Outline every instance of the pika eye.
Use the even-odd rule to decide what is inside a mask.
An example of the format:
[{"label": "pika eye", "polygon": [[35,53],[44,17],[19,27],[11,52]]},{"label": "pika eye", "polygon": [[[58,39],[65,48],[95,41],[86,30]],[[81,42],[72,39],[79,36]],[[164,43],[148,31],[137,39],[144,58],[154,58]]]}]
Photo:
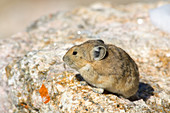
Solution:
[{"label": "pika eye", "polygon": [[73,51],[73,55],[76,55],[77,53],[77,51]]}]

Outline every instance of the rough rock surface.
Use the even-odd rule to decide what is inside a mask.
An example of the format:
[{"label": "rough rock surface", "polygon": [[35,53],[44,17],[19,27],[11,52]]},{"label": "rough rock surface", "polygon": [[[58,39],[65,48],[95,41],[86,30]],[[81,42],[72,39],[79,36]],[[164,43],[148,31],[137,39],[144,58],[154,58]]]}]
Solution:
[{"label": "rough rock surface", "polygon": [[[128,112],[132,113],[135,112],[170,112],[170,34],[165,33],[155,27],[150,21],[148,11],[150,9],[166,3],[158,2],[160,3],[148,4],[131,4],[124,6],[112,6],[109,4],[97,3],[87,7],[82,7],[66,12],[59,12],[55,14],[50,14],[39,19],[33,23],[28,27],[26,32],[17,34],[8,39],[0,40],[0,49],[1,53],[0,58],[0,89],[1,95],[0,111],[5,112],[40,112],[44,113],[51,112]],[[66,51],[75,44],[78,44],[91,39],[102,39],[107,43],[114,44],[126,50],[139,66],[140,74],[140,81],[139,90],[137,93],[138,98],[131,100],[125,99],[114,94],[110,93],[99,94],[92,91],[92,87],[87,84],[76,71],[70,68],[63,63],[62,58]]]}]

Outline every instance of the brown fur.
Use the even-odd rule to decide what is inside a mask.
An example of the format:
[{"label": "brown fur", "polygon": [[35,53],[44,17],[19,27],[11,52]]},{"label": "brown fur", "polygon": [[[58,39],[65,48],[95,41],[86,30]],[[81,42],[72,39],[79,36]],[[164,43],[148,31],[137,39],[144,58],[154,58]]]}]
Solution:
[{"label": "brown fur", "polygon": [[[79,71],[83,78],[89,83],[97,87],[102,88],[111,92],[116,93],[122,95],[126,98],[128,98],[132,96],[137,92],[139,83],[139,75],[138,68],[136,64],[132,58],[123,50],[120,48],[113,45],[109,45],[103,44],[105,43],[100,40],[90,40],[80,45],[77,45],[73,47],[69,50],[68,51],[63,58],[64,62],[65,62],[71,67]],[[99,60],[97,59],[96,61],[95,57],[99,58]],[[73,52],[75,52],[76,55],[73,55]],[[98,55],[98,50],[100,51]],[[93,48],[97,47],[97,49]],[[106,51],[106,53],[104,52],[102,51]],[[95,51],[96,53],[93,52]]]}]

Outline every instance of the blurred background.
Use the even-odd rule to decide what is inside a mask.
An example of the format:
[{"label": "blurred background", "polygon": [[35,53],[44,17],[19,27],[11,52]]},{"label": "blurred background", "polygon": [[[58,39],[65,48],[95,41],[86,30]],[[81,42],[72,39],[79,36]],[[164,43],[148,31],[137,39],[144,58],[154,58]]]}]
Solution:
[{"label": "blurred background", "polygon": [[6,38],[11,36],[11,35],[21,31],[24,31],[27,26],[32,22],[37,19],[41,16],[51,13],[55,13],[57,11],[67,10],[72,9],[76,7],[82,6],[86,6],[92,3],[99,2],[109,2],[114,5],[125,4],[136,2],[155,2],[159,0],[0,0],[0,38]]}]

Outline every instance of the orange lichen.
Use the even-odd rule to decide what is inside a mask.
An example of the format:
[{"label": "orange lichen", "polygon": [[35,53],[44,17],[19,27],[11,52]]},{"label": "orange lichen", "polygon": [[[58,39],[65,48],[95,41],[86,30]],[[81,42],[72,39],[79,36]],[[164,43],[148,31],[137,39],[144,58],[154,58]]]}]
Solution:
[{"label": "orange lichen", "polygon": [[21,103],[20,105],[27,109],[28,109],[28,105],[24,103]]},{"label": "orange lichen", "polygon": [[155,63],[159,64],[156,68],[159,70],[157,71],[161,71],[162,75],[169,76],[170,76],[169,72],[170,74],[170,69],[169,71],[170,67],[170,57],[168,55],[170,52],[170,50],[162,50],[156,49],[158,50],[152,50],[151,52],[151,56],[157,59],[155,61],[154,63],[157,64]]},{"label": "orange lichen", "polygon": [[46,88],[44,84],[43,83],[39,91],[41,97],[43,102],[46,104],[47,103],[50,101],[50,97],[48,93],[48,89]]}]

